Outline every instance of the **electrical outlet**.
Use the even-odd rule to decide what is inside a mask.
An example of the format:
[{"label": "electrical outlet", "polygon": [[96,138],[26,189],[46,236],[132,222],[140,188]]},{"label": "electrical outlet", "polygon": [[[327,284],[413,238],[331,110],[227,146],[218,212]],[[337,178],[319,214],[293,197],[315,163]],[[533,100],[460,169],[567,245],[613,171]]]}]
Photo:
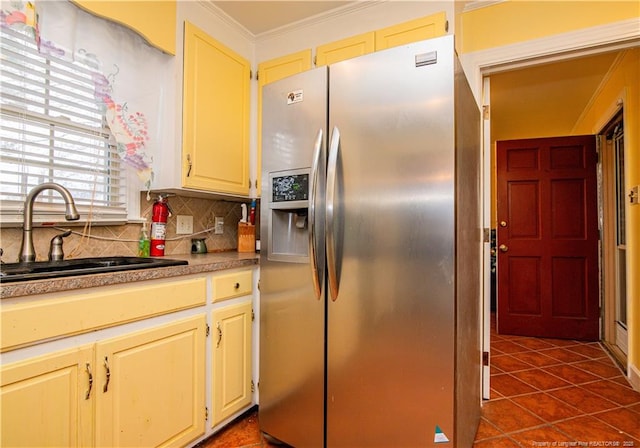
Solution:
[{"label": "electrical outlet", "polygon": [[176,234],[193,234],[193,216],[177,215]]},{"label": "electrical outlet", "polygon": [[222,217],[215,217],[214,220],[214,234],[223,234],[224,232],[224,218]]}]

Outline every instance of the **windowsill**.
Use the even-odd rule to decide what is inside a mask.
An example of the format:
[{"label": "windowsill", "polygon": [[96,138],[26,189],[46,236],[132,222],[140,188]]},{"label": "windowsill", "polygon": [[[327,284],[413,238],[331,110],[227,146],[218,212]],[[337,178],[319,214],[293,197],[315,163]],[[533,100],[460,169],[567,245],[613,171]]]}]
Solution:
[{"label": "windowsill", "polygon": [[[33,219],[33,228],[52,227],[82,227],[86,225],[88,221],[85,216],[80,218],[82,219],[75,221],[68,221],[54,217],[50,217],[42,219]],[[91,226],[111,226],[129,224],[140,224],[146,221],[142,218],[138,218],[136,219],[111,219],[91,220]],[[2,216],[0,220],[0,228],[10,228],[23,227],[23,217],[12,219],[9,217]]]}]

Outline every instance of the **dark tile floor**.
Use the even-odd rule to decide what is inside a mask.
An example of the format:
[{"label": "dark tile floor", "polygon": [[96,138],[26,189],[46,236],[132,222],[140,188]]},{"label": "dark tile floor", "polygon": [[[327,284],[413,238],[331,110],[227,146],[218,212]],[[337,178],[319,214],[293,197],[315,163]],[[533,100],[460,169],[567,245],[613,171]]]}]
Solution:
[{"label": "dark tile floor", "polygon": [[[585,446],[640,447],[640,394],[632,389],[621,371],[598,343],[498,335],[493,332],[491,346],[491,399],[483,403],[481,419],[473,448]],[[202,444],[200,448],[224,448],[273,447],[260,435],[257,412],[253,410]],[[388,448],[395,448],[391,440]]]}]

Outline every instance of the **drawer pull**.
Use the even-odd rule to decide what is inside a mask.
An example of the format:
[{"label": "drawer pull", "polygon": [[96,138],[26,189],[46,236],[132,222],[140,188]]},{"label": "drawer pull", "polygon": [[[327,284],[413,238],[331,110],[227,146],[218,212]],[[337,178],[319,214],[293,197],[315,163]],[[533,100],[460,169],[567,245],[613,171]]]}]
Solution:
[{"label": "drawer pull", "polygon": [[85,400],[89,399],[91,394],[93,383],[93,376],[91,371],[91,367],[89,363],[86,363],[86,371],[88,375],[88,380],[89,386],[85,396]]},{"label": "drawer pull", "polygon": [[236,289],[236,290],[240,288],[240,285],[237,281],[234,285],[234,289]]},{"label": "drawer pull", "polygon": [[106,382],[103,388],[103,392],[107,393],[110,380],[110,368],[108,363],[108,359],[106,356],[104,359],[104,366],[106,370]]}]

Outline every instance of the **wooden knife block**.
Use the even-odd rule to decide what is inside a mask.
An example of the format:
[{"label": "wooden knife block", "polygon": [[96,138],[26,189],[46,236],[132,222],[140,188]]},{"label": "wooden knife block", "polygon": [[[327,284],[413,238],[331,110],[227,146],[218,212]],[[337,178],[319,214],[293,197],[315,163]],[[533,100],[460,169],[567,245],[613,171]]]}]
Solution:
[{"label": "wooden knife block", "polygon": [[255,248],[256,232],[255,226],[248,223],[238,223],[238,252],[247,253],[255,252]]}]

